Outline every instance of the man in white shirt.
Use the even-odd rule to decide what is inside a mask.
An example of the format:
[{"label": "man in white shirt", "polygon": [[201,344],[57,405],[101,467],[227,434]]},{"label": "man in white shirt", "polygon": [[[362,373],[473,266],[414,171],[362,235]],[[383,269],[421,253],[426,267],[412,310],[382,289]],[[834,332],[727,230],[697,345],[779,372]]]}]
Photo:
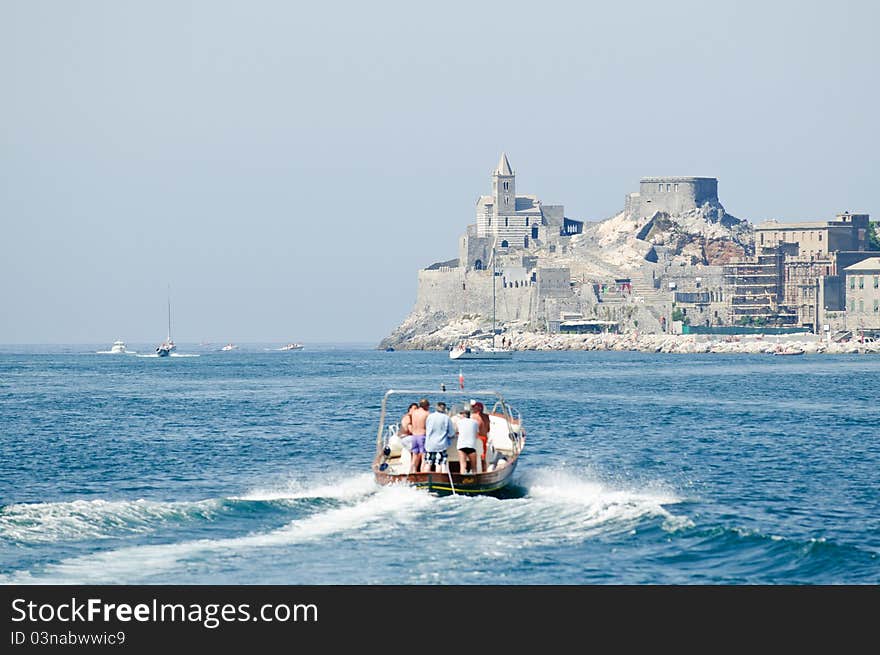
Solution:
[{"label": "man in white shirt", "polygon": [[433,470],[440,472],[447,472],[447,452],[451,438],[455,436],[455,428],[450,418],[446,413],[446,405],[442,402],[438,402],[435,410],[428,415],[425,422],[426,433],[425,440],[425,453],[422,465],[422,472],[429,472]]}]

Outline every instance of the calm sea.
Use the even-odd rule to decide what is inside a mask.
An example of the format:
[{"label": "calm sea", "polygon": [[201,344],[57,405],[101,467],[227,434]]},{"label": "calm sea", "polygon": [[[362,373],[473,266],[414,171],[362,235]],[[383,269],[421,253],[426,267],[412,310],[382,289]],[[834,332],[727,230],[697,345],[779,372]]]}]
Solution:
[{"label": "calm sea", "polygon": [[[298,352],[271,352],[255,344],[230,353],[184,344],[179,352],[198,356],[165,359],[94,354],[101,346],[7,347],[0,350],[0,583],[340,584],[878,584],[880,574],[880,356],[673,355],[602,352],[517,353],[511,362],[451,362],[445,352],[382,352],[363,347],[310,347]],[[370,473],[382,394],[389,388],[457,389],[460,370],[467,389],[496,388],[523,414],[528,437],[510,498],[435,497],[409,488],[377,488]]]}]

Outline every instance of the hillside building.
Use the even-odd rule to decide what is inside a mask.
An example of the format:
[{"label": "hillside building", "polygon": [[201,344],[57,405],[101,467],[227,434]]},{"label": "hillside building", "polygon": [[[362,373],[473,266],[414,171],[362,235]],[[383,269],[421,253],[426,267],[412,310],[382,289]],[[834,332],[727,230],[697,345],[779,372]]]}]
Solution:
[{"label": "hillside building", "polygon": [[880,333],[880,256],[865,259],[844,269],[844,285],[846,292],[846,320],[848,329],[862,333]]}]

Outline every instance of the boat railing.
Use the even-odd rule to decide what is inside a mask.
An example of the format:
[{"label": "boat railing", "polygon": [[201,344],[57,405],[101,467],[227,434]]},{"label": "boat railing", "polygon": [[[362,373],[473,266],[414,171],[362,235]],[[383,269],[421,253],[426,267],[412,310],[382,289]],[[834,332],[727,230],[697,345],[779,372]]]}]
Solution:
[{"label": "boat railing", "polygon": [[[505,417],[508,431],[508,436],[514,448],[514,453],[518,455],[522,447],[522,418],[520,412],[502,400],[496,402],[492,410],[492,413],[501,414]],[[512,428],[516,425],[517,429]]]},{"label": "boat railing", "polygon": [[[377,452],[382,452],[391,436],[390,430],[394,428],[394,435],[397,431],[396,423],[387,426],[387,434],[385,422],[387,415],[389,397],[396,395],[410,395],[415,398],[432,396],[437,397],[465,397],[494,396],[496,400],[492,411],[504,416],[507,423],[509,436],[515,448],[515,453],[519,453],[521,449],[521,415],[515,410],[516,420],[511,413],[511,409],[499,392],[494,390],[445,390],[437,391],[421,389],[390,389],[384,394],[381,404],[380,416],[377,437]],[[518,430],[511,429],[515,421],[519,426]]]}]

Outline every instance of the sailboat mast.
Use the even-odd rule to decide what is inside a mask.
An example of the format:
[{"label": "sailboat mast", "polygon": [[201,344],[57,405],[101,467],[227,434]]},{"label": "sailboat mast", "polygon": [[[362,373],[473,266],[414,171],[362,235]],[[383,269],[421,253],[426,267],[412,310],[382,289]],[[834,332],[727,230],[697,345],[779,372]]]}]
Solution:
[{"label": "sailboat mast", "polygon": [[171,342],[171,315],[170,292],[170,284],[168,290],[167,307],[168,305],[168,341]]},{"label": "sailboat mast", "polygon": [[493,309],[492,332],[492,346],[495,347],[495,341],[496,329],[495,327],[496,321],[496,253],[495,248],[493,243],[493,254],[492,258],[493,266]]}]

